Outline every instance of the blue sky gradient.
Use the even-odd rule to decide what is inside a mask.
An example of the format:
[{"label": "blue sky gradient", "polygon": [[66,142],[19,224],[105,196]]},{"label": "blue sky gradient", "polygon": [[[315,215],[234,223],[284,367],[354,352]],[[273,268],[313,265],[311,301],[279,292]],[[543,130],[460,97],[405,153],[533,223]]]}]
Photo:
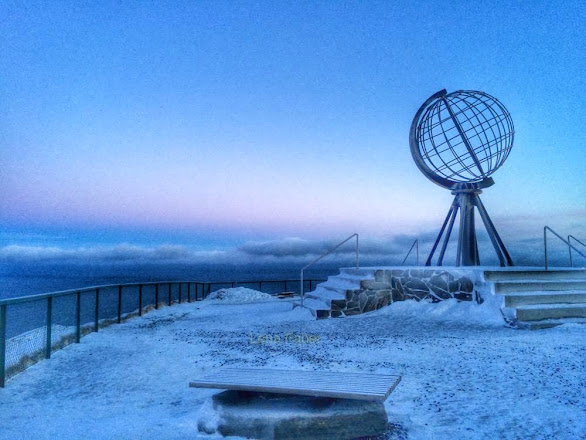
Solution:
[{"label": "blue sky gradient", "polygon": [[495,95],[511,112],[516,128],[515,144],[507,163],[493,176],[497,184],[483,193],[483,200],[504,238],[539,238],[543,224],[586,235],[585,142],[586,3],[580,1],[285,2],[28,2],[0,3],[0,72],[0,167],[0,246],[115,246],[123,242],[142,246],[181,245],[207,250],[237,247],[248,241],[281,240],[289,236],[313,240],[342,237],[356,231],[373,239],[427,234],[438,229],[452,200],[450,193],[430,183],[416,168],[409,153],[408,132],[413,115],[426,98],[438,90],[476,89]]}]

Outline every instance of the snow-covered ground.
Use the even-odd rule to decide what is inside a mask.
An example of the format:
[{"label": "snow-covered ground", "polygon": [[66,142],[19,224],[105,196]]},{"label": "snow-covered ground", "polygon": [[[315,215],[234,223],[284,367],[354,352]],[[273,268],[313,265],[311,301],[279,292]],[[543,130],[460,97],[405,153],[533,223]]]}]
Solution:
[{"label": "snow-covered ground", "polygon": [[[233,304],[227,291],[228,302],[217,299],[165,308],[83,337],[81,344],[72,344],[10,380],[5,389],[0,389],[0,439],[156,439],[211,438],[197,433],[197,420],[204,403],[217,391],[189,388],[187,382],[210,370],[225,366],[237,366],[358,372],[363,371],[404,375],[402,381],[385,404],[391,422],[401,425],[412,439],[586,439],[586,326],[571,325],[534,332],[509,329],[488,304],[457,303],[454,299],[437,304],[407,301],[358,317],[315,321],[305,309],[292,309],[291,302],[250,294],[251,303]],[[310,344],[301,335],[314,335]]]}]

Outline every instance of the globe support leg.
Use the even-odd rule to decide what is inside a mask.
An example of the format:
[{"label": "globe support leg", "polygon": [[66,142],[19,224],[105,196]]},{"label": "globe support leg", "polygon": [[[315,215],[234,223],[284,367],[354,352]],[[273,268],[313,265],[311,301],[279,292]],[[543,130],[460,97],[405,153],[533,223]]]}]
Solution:
[{"label": "globe support leg", "polygon": [[458,266],[476,266],[480,265],[475,226],[475,219],[474,210],[476,193],[462,192],[457,195],[458,201],[460,208],[460,223],[456,264]]},{"label": "globe support leg", "polygon": [[426,262],[426,266],[430,266],[434,255],[440,242],[444,238],[437,263],[438,267],[442,265],[445,253],[452,231],[456,216],[460,213],[460,224],[458,236],[458,243],[456,261],[456,266],[480,266],[480,261],[475,222],[475,208],[477,209],[499,260],[501,266],[514,266],[513,262],[489,216],[479,196],[481,190],[461,190],[453,192],[455,197],[437,238]]},{"label": "globe support leg", "polygon": [[476,197],[476,205],[494,248],[499,258],[500,264],[502,267],[509,266],[514,266],[512,259],[489,216],[478,194]]},{"label": "globe support leg", "polygon": [[440,257],[438,265],[441,265],[441,261],[443,257],[447,243],[449,239],[457,210],[457,204],[455,199],[450,208],[442,226],[439,234],[433,246],[429,256],[425,263],[426,267],[431,265],[432,258],[435,252],[445,230],[448,221],[450,221],[450,225],[448,229],[448,232],[440,253]]}]

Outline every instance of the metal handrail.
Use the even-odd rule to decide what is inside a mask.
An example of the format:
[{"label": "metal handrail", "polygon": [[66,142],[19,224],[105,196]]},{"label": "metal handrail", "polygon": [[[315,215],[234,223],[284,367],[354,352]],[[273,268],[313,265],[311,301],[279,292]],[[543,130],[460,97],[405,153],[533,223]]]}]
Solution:
[{"label": "metal handrail", "polygon": [[[568,243],[572,242],[571,241],[571,239],[573,239],[578,243],[585,247],[586,249],[586,244],[581,241],[574,236],[570,234],[569,236],[568,234]],[[569,248],[570,266],[573,267],[572,246],[571,248],[569,245]]]},{"label": "metal handrail", "polygon": [[356,268],[359,268],[359,237],[358,233],[355,233],[350,236],[331,249],[327,252],[317,258],[307,265],[301,269],[300,274],[300,286],[301,306],[305,305],[304,304],[304,281],[303,283],[304,275],[304,270],[308,268],[319,261],[323,258],[329,255],[335,251],[341,246],[350,240],[354,237],[356,237]]},{"label": "metal handrail", "polygon": [[416,247],[416,264],[418,267],[419,263],[419,244],[418,239],[415,239],[415,240],[412,245],[402,262],[401,265],[402,267],[409,256],[414,247]]},{"label": "metal handrail", "polygon": [[548,226],[544,226],[544,249],[545,269],[547,272],[548,268],[548,263],[547,240],[547,232],[548,230],[552,233],[558,238],[572,249],[574,249],[577,253],[586,258],[586,255],[581,252],[568,241],[566,240],[560,235],[551,228]]},{"label": "metal handrail", "polygon": [[[144,310],[152,305],[157,309],[162,302],[170,306],[174,303],[191,302],[205,299],[211,292],[211,285],[218,285],[255,284],[259,284],[259,290],[262,291],[262,284],[283,283],[286,291],[288,283],[294,283],[298,280],[264,280],[217,282],[187,281],[175,280],[177,281],[155,281],[100,285],[4,299],[0,299],[0,388],[4,388],[7,374],[6,367],[6,349],[7,309],[15,304],[42,301],[46,304],[46,327],[44,347],[44,358],[49,359],[53,351],[52,330],[54,313],[53,308],[53,299],[70,295],[75,301],[73,312],[75,316],[75,342],[79,343],[82,336],[82,323],[81,318],[82,294],[95,294],[93,302],[93,320],[91,324],[92,331],[97,332],[104,321],[121,323],[123,318],[128,314],[122,312],[123,290],[132,287],[138,287],[138,316],[142,315]],[[108,318],[100,315],[100,299],[106,289],[117,289],[117,314]],[[143,289],[147,286],[155,286],[154,304],[143,304]],[[309,279],[310,290],[313,283],[325,281],[322,279]],[[173,285],[177,285],[177,297],[173,299],[172,290]],[[160,288],[165,285],[165,290]],[[187,287],[187,293],[183,287]]]}]

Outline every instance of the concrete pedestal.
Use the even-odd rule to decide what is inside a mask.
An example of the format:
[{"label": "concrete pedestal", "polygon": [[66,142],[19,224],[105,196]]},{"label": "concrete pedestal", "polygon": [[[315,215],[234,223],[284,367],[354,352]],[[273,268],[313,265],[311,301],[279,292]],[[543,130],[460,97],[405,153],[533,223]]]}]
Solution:
[{"label": "concrete pedestal", "polygon": [[[354,400],[324,398],[264,393],[233,391],[226,391],[213,396],[213,407],[220,417],[216,428],[218,432],[225,436],[239,436],[258,439],[311,439],[315,440],[340,439],[354,439],[360,437],[381,435],[388,429],[387,415],[383,403]],[[201,431],[211,433],[206,423],[200,420],[198,427]]]}]

